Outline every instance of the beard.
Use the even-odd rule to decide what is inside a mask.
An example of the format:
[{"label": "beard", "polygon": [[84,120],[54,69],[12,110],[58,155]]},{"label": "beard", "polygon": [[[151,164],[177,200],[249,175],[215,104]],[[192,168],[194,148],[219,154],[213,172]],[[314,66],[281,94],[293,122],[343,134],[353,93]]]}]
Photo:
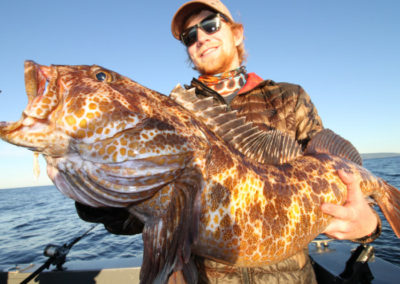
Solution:
[{"label": "beard", "polygon": [[222,50],[213,59],[212,57],[207,60],[203,61],[198,61],[197,64],[193,62],[195,71],[196,69],[200,74],[205,75],[213,75],[225,72],[237,68],[239,64],[237,59],[238,59],[237,47],[233,45],[229,50]]}]

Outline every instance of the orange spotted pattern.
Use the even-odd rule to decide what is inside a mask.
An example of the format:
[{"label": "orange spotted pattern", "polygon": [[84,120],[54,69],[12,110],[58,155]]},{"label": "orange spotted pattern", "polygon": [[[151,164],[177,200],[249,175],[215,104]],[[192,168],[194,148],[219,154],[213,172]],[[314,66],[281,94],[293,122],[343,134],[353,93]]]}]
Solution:
[{"label": "orange spotted pattern", "polygon": [[28,148],[44,155],[48,164],[48,174],[58,188],[66,195],[82,203],[97,207],[104,206],[125,207],[144,222],[155,217],[170,218],[167,222],[178,225],[181,215],[165,214],[180,206],[177,194],[196,195],[193,212],[193,222],[186,226],[198,226],[192,247],[195,253],[221,262],[243,266],[258,266],[273,263],[288,257],[303,248],[325,228],[330,219],[318,209],[323,202],[343,203],[346,197],[346,188],[341,182],[336,171],[342,169],[353,172],[362,180],[361,185],[365,194],[384,191],[384,184],[361,167],[338,158],[325,155],[303,156],[287,164],[279,166],[262,166],[251,162],[228,146],[205,126],[201,121],[175,102],[164,96],[112,71],[96,66],[75,66],[53,65],[48,68],[27,60],[25,78],[29,103],[20,121],[0,124],[0,137],[5,141]]}]

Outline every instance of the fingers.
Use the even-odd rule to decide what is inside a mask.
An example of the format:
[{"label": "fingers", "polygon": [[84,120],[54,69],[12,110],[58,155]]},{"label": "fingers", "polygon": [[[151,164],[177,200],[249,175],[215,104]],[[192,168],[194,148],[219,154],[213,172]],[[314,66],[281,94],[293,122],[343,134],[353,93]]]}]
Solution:
[{"label": "fingers", "polygon": [[343,182],[347,187],[347,199],[345,204],[347,204],[355,202],[359,203],[361,199],[364,199],[361,189],[359,185],[359,182],[354,175],[354,174],[350,173],[346,173],[346,172],[342,170],[338,170],[338,174],[341,179]]},{"label": "fingers", "polygon": [[364,199],[360,188],[358,182],[353,174],[349,174],[342,170],[338,170],[339,177],[340,177],[347,187],[347,198],[344,204],[342,205],[327,203],[322,204],[321,209],[325,214],[329,214],[335,218],[342,220],[353,220],[355,217],[354,206],[353,208],[354,203],[358,205],[363,201],[359,199]]},{"label": "fingers", "polygon": [[347,208],[343,206],[327,203],[326,203],[321,206],[322,211],[327,214],[331,215],[333,218],[329,225],[326,228],[323,233],[327,234],[331,238],[342,240],[347,239],[353,228],[352,228],[354,217],[354,212],[351,208]]},{"label": "fingers", "polygon": [[347,185],[348,185],[355,181],[354,175],[346,172],[345,171],[340,169],[339,171],[338,169],[338,174],[342,181]]},{"label": "fingers", "polygon": [[359,178],[353,174],[344,172],[343,170],[339,170],[338,174],[341,179],[347,188],[347,197],[345,202],[343,205],[339,205],[327,203],[322,204],[321,209],[323,213],[330,215],[333,217],[330,223],[325,230],[324,233],[331,237],[338,239],[354,239],[365,236],[376,228],[378,221],[373,211],[365,199],[362,193],[359,182]]},{"label": "fingers", "polygon": [[339,219],[346,220],[353,219],[354,215],[352,210],[344,206],[328,203],[324,203],[323,205],[322,203],[321,210],[324,212],[322,213],[328,214],[334,217]]},{"label": "fingers", "polygon": [[344,230],[346,224],[340,221],[336,220],[334,222],[330,223],[322,233],[326,234],[328,237],[341,240],[346,238],[346,236],[347,230]]}]

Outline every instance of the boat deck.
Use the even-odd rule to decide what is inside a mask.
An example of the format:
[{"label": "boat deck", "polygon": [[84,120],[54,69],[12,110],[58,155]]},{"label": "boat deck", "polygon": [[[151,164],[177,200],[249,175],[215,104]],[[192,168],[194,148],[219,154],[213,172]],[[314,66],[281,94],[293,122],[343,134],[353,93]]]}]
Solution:
[{"label": "boat deck", "polygon": [[[361,255],[357,260],[355,265],[349,270],[346,264],[352,255],[352,249],[354,249],[359,245],[333,241],[325,245],[322,243],[318,246],[314,243],[309,245],[310,255],[314,262],[314,266],[319,283],[359,283],[357,282],[348,282],[351,272],[355,271],[359,275],[371,277],[368,283],[379,284],[390,284],[399,283],[400,275],[400,267],[390,263],[373,255],[373,250],[368,251],[368,255]],[[90,261],[67,261],[64,266],[66,271],[43,271],[36,279],[29,282],[31,284],[37,283],[44,284],[82,284],[102,284],[117,283],[121,284],[130,283],[139,283],[139,278],[141,258],[127,258],[123,259],[113,259]],[[31,264],[29,265],[21,266],[13,271],[0,272],[0,283],[9,284],[19,284],[38,268],[41,264],[35,265]],[[366,260],[365,265],[358,262]]]}]

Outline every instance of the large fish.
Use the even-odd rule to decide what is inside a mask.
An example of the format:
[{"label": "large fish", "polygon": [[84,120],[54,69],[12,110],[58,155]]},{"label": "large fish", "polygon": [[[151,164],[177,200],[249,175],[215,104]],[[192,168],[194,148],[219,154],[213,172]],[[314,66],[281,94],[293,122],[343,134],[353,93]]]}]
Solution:
[{"label": "large fish", "polygon": [[[263,164],[240,153],[247,151],[259,151],[263,144],[256,141],[280,141],[281,145],[290,145],[286,136],[276,139],[277,133],[266,138],[249,126],[243,127],[230,118],[218,115],[218,107],[196,113],[196,109],[208,108],[209,101],[193,102],[191,112],[173,100],[112,71],[96,66],[39,65],[29,60],[25,64],[25,82],[29,103],[18,122],[0,122],[0,137],[8,142],[42,154],[46,158],[48,175],[61,192],[80,203],[93,207],[115,207],[124,208],[143,223],[144,254],[141,275],[142,283],[165,283],[172,272],[183,270],[187,282],[195,281],[196,275],[190,260],[191,253],[229,264],[248,267],[271,264],[286,258],[301,250],[329,224],[331,218],[321,212],[320,207],[323,202],[343,204],[346,199],[347,190],[336,172],[341,169],[355,174],[365,195],[374,197],[396,234],[400,237],[400,192],[349,159],[357,161],[350,146],[344,146],[347,150],[326,146],[324,136],[311,140],[309,149],[303,154],[292,154],[300,151],[294,145],[282,148],[289,158],[280,164]],[[245,141],[248,136],[265,138]],[[213,124],[226,126],[212,128]],[[233,128],[229,132],[223,128]]]}]

